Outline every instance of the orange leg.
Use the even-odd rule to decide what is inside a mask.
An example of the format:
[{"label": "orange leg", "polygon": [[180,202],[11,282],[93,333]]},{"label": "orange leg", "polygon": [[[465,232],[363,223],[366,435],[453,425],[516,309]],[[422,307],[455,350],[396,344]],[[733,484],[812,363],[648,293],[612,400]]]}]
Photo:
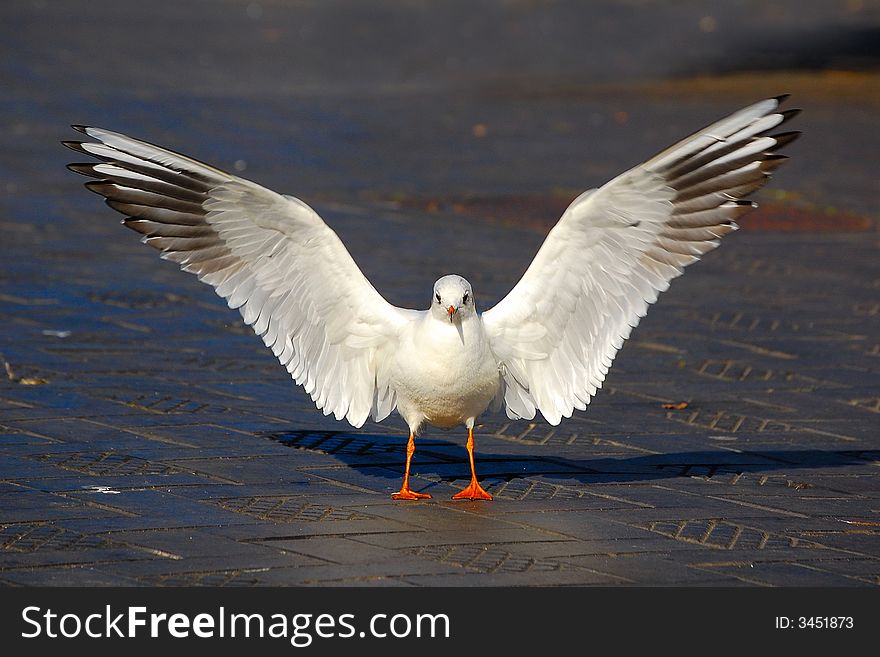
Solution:
[{"label": "orange leg", "polygon": [[471,473],[472,477],[468,486],[460,492],[454,495],[452,499],[487,500],[491,500],[494,498],[482,488],[478,482],[476,477],[473,451],[474,447],[473,432],[473,428],[468,428],[468,439],[466,445],[469,455]]},{"label": "orange leg", "polygon": [[406,453],[407,453],[405,474],[401,489],[396,493],[392,494],[392,499],[399,500],[408,500],[429,499],[433,496],[429,494],[413,492],[409,487],[409,474],[411,461],[415,448],[413,432],[411,432],[408,440]]}]

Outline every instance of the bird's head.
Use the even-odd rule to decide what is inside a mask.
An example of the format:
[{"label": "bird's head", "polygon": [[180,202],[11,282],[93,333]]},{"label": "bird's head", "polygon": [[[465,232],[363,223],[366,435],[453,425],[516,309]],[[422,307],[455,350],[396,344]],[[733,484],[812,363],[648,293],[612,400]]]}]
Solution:
[{"label": "bird's head", "polygon": [[436,318],[443,319],[450,322],[460,321],[476,312],[472,288],[469,282],[461,276],[452,274],[444,276],[434,283],[431,311]]}]

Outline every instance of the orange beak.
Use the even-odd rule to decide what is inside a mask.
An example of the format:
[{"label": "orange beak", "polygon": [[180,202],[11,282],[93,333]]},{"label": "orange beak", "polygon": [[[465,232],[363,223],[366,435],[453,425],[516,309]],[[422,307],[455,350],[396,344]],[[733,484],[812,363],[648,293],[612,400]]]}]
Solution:
[{"label": "orange beak", "polygon": [[450,305],[447,309],[447,311],[450,321],[452,321],[454,315],[457,310],[454,306]]}]

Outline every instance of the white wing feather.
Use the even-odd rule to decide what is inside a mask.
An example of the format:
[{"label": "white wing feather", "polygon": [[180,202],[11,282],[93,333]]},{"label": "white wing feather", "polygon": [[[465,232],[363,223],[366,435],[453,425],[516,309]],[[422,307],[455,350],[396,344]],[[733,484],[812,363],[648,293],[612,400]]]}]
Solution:
[{"label": "white wing feather", "polygon": [[481,315],[493,349],[502,366],[504,403],[508,417],[532,419],[538,410],[554,426],[576,409],[584,410],[601,385],[615,355],[647,309],[687,266],[718,245],[721,237],[737,228],[735,219],[755,205],[739,199],[760,187],[784,158],[774,153],[798,134],[765,135],[797,111],[776,112],[782,97],[758,102],[702,130],[597,189],[585,192],[569,206],[542,246],[524,276],[500,303]]},{"label": "white wing feather", "polygon": [[308,205],[171,151],[103,129],[74,126],[99,142],[64,142],[71,148],[104,160],[103,164],[72,164],[70,169],[99,179],[86,186],[107,198],[108,204],[129,217],[123,223],[144,235],[143,241],[217,290],[254,330],[325,414],[347,419],[354,427],[361,427],[371,413],[376,421],[386,418],[397,403],[384,366],[395,347],[399,329],[408,322],[412,312],[391,306],[369,283],[337,236]]}]

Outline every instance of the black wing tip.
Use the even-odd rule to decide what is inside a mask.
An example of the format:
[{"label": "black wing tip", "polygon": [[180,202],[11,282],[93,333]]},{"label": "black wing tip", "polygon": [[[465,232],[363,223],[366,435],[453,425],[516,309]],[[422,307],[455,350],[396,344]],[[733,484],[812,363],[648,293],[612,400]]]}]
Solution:
[{"label": "black wing tip", "polygon": [[70,149],[80,153],[88,154],[82,147],[83,142],[78,141],[66,140],[62,140],[60,143],[64,146]]},{"label": "black wing tip", "polygon": [[92,180],[85,183],[84,182],[84,186],[90,191],[104,197],[106,200],[107,196],[105,191],[110,183],[106,180],[97,179],[99,180]]},{"label": "black wing tip", "polygon": [[67,168],[72,171],[79,174],[94,178],[99,176],[94,170],[94,163],[72,163],[67,165]]},{"label": "black wing tip", "polygon": [[91,126],[84,125],[80,124],[71,124],[71,126],[70,127],[79,132],[88,135],[88,130]]},{"label": "black wing tip", "polygon": [[784,93],[774,97],[774,101],[775,99],[778,105],[780,105],[786,101],[792,95],[789,93]]},{"label": "black wing tip", "polygon": [[799,108],[793,108],[791,109],[785,110],[779,113],[783,118],[780,125],[791,120],[803,111]]},{"label": "black wing tip", "polygon": [[769,136],[777,141],[771,150],[776,150],[784,147],[790,144],[796,140],[802,135],[802,131],[786,131],[788,132],[779,133]]}]

